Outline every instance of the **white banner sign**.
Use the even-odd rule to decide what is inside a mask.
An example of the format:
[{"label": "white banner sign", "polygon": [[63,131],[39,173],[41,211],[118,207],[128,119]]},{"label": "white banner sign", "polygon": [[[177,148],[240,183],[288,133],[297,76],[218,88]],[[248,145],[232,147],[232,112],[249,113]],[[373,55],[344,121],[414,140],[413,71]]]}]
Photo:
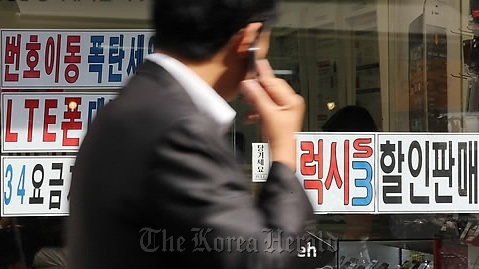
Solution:
[{"label": "white banner sign", "polygon": [[120,88],[136,70],[147,54],[153,52],[153,30],[93,30],[83,31],[61,30],[22,30],[15,29],[0,31],[1,41],[1,70],[0,89],[50,89],[54,88],[71,89]]},{"label": "white banner sign", "polygon": [[15,156],[1,157],[2,164],[1,195],[1,216],[9,217],[16,216],[61,216],[68,215],[69,209],[69,192],[71,180],[71,171],[74,164],[75,157],[55,157],[45,156],[39,157]]},{"label": "white banner sign", "polygon": [[270,164],[271,166],[270,158],[269,143],[252,143],[252,182],[266,182],[269,172]]},{"label": "white banner sign", "polygon": [[377,157],[378,172],[378,212],[385,212],[405,213],[414,212],[453,212],[457,213],[474,212],[479,212],[478,193],[478,134],[436,134],[432,133],[419,135],[415,134],[391,134],[385,133],[378,135],[379,153]]},{"label": "white banner sign", "polygon": [[376,169],[375,164],[375,134],[331,134],[298,134],[297,163],[297,173],[312,203],[315,213],[336,213],[357,212],[374,213],[376,208],[375,196],[376,190],[374,178]]},{"label": "white banner sign", "polygon": [[322,133],[299,133],[297,143],[297,174],[317,214],[335,213],[451,213],[479,212],[478,189],[478,142],[479,134],[473,133]]},{"label": "white banner sign", "polygon": [[80,93],[67,92],[63,93],[43,93],[39,94],[29,93],[1,93],[1,100],[2,153],[15,152],[76,152],[90,124],[98,111],[107,103],[116,97],[116,93]]}]

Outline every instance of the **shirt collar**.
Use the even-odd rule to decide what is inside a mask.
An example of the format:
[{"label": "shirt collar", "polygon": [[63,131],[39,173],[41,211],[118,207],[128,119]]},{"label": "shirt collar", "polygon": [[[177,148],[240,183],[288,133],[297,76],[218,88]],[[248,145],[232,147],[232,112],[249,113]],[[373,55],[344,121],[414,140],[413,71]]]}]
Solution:
[{"label": "shirt collar", "polygon": [[195,105],[200,111],[204,112],[214,119],[220,126],[222,131],[226,132],[231,127],[236,116],[236,112],[216,91],[194,72],[182,63],[174,58],[164,54],[158,53],[154,53],[146,56],[145,59],[153,62],[164,68],[168,72],[172,75],[185,90],[192,100]]}]

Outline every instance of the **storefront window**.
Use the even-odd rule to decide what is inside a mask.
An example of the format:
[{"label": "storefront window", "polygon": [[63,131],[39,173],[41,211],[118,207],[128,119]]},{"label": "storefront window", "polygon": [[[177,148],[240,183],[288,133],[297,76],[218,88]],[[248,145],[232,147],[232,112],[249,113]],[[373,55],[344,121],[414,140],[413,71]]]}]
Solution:
[{"label": "storefront window", "polygon": [[[292,1],[284,0],[281,4],[281,16],[272,32],[269,59],[277,76],[283,78],[306,99],[307,108],[303,131],[298,137],[298,173],[317,214],[312,233],[327,241],[328,251],[318,251],[313,257],[302,253],[309,266],[327,263],[334,268],[475,268],[479,255],[477,156],[479,124],[478,40],[479,20],[479,0],[365,0],[361,1],[327,0]],[[52,252],[56,264],[65,263],[64,221],[68,218],[68,186],[76,151],[90,122],[105,103],[114,98],[118,90],[135,71],[145,55],[153,51],[147,1],[22,1],[0,0],[0,72],[2,129],[1,168],[0,268],[11,268],[22,259],[32,265],[41,266]],[[245,166],[245,180],[250,181],[253,193],[267,176],[268,149],[257,125],[244,125],[242,120],[249,109],[240,99],[230,103],[239,113],[230,137],[237,159]]]}]

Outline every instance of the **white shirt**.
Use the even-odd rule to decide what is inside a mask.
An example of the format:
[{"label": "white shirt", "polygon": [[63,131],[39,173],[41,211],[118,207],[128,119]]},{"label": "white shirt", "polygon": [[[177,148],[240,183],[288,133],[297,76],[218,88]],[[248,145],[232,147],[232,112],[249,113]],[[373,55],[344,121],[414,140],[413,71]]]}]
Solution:
[{"label": "white shirt", "polygon": [[220,125],[222,131],[226,132],[231,127],[236,116],[236,112],[216,91],[194,72],[182,63],[174,58],[164,54],[158,53],[154,53],[146,56],[145,59],[153,62],[162,67],[172,75],[185,90],[190,97],[197,108],[210,116]]}]

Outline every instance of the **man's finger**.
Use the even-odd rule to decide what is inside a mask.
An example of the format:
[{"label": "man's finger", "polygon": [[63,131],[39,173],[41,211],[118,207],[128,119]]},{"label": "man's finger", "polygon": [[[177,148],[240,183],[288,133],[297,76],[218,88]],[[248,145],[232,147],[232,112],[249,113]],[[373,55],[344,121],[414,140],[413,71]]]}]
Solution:
[{"label": "man's finger", "polygon": [[276,104],[282,106],[288,106],[293,97],[296,93],[287,82],[282,79],[276,78],[276,77],[268,60],[267,59],[257,60],[258,80],[261,85],[267,93]]},{"label": "man's finger", "polygon": [[272,107],[277,106],[270,97],[256,80],[246,80],[241,82],[240,88],[247,102],[251,103],[258,111],[260,115],[266,113]]},{"label": "man's finger", "polygon": [[271,78],[267,79],[263,79],[258,81],[264,89],[272,100],[278,105],[283,106],[289,106],[296,96],[296,92],[292,89],[288,83],[282,79],[276,78]]},{"label": "man's finger", "polygon": [[265,79],[270,78],[274,78],[276,77],[270,64],[268,60],[264,59],[261,59],[256,61],[256,66],[258,74],[259,79],[263,78]]}]

